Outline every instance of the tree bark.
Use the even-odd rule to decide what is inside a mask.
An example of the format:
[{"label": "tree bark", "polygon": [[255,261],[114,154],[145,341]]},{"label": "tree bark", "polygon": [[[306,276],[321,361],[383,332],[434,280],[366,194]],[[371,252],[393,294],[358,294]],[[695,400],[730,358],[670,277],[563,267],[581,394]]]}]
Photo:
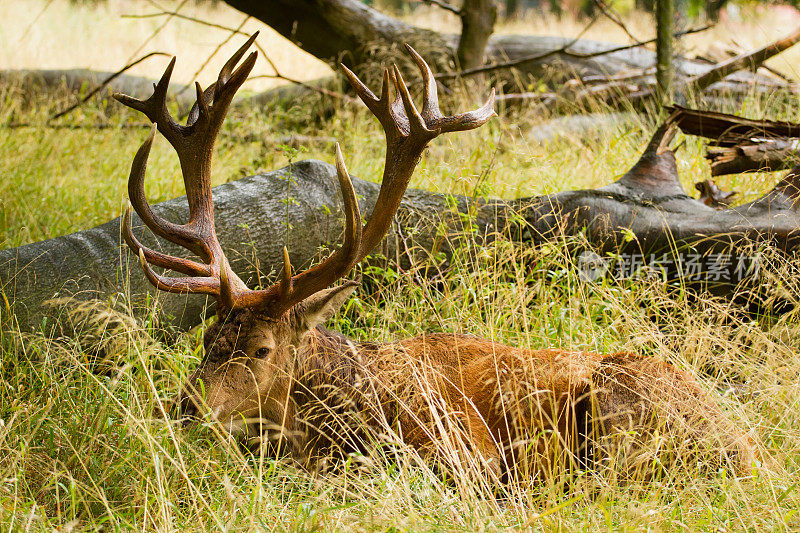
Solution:
[{"label": "tree bark", "polygon": [[497,6],[494,0],[464,0],[461,10],[460,16],[462,24],[462,31],[457,48],[458,66],[462,69],[468,69],[484,65],[486,47],[493,32],[497,16]]},{"label": "tree bark", "polygon": [[657,33],[656,52],[656,76],[659,94],[663,103],[667,104],[671,102],[673,97],[673,70],[672,63],[673,55],[672,36],[673,32],[674,12],[673,0],[656,0],[656,29]]},{"label": "tree bark", "polygon": [[[396,49],[404,43],[409,43],[420,52],[434,50],[454,50],[457,41],[455,35],[444,35],[434,31],[414,27],[369,7],[357,0],[226,0],[227,4],[267,24],[304,50],[325,61],[332,62],[341,62],[354,69],[373,60],[381,51],[374,46]],[[435,62],[430,64],[434,71],[442,71],[441,66]]]},{"label": "tree bark", "polygon": [[[540,197],[503,201],[449,196],[409,189],[398,213],[398,224],[384,241],[383,257],[405,257],[404,235],[414,235],[414,250],[431,252],[428,261],[445,261],[436,266],[446,268],[450,251],[455,247],[505,238],[526,245],[555,241],[581,232],[597,250],[642,255],[672,253],[672,265],[678,270],[682,254],[722,253],[733,245],[768,242],[783,252],[793,252],[800,244],[800,167],[794,169],[765,196],[748,204],[721,210],[713,209],[687,195],[679,182],[674,154],[666,146],[671,130],[661,127],[635,166],[617,181],[599,189],[567,191]],[[151,287],[121,240],[119,218],[95,228],[0,252],[0,286],[12,313],[2,306],[4,328],[15,323],[25,331],[42,327],[45,318],[60,311],[43,304],[52,298],[72,294],[82,298],[107,298],[120,293],[129,295],[131,303],[140,306],[149,299],[157,299],[173,325],[186,329],[199,323],[211,302],[200,296],[159,293]],[[251,286],[268,280],[282,264],[286,217],[286,179],[291,173],[289,221],[292,228],[288,244],[293,264],[299,268],[319,257],[321,247],[338,242],[343,227],[337,215],[341,210],[335,167],[318,161],[304,161],[280,170],[243,179],[214,188],[216,228],[233,269]],[[174,221],[185,221],[189,211],[184,197],[154,205],[155,213]],[[352,179],[365,217],[370,213],[380,187],[376,183]],[[697,281],[716,294],[734,296],[734,285],[701,279]],[[146,245],[179,256],[183,251],[168,243],[157,242],[148,232],[141,237]],[[449,228],[444,238],[439,229]],[[135,219],[134,226],[139,234],[140,226]]]},{"label": "tree bark", "polygon": [[780,139],[741,143],[734,146],[707,146],[706,158],[711,161],[711,176],[718,176],[751,172],[783,170],[795,166],[800,158],[800,139]]}]

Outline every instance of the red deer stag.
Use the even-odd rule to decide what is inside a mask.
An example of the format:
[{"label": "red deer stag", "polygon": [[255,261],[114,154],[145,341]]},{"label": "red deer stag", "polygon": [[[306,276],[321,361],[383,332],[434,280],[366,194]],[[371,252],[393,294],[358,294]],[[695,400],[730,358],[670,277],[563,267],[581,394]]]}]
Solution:
[{"label": "red deer stag", "polygon": [[[596,465],[613,455],[627,468],[635,468],[635,457],[647,457],[647,443],[659,435],[669,435],[679,454],[710,452],[714,463],[739,473],[748,469],[751,448],[745,436],[729,422],[712,399],[690,377],[671,366],[646,357],[514,348],[469,335],[438,333],[384,344],[354,341],[322,327],[358,287],[352,280],[332,287],[379,244],[389,228],[414,169],[427,143],[442,133],[478,128],[493,116],[494,92],[479,110],[446,117],[439,110],[436,83],[427,64],[411,47],[406,47],[423,76],[423,106],[418,112],[397,66],[385,70],[380,98],[374,95],[349,69],[342,67],[353,88],[384,128],[387,148],[382,184],[374,211],[364,227],[354,191],[338,145],[336,163],[343,198],[345,227],[342,246],[325,260],[303,272],[294,273],[286,251],[281,279],[266,290],[252,290],[231,270],[215,234],[210,174],[213,145],[234,94],[254,67],[256,51],[234,69],[256,36],[252,37],[223,67],[216,82],[204,91],[197,84],[197,100],[184,126],[173,121],[164,104],[174,59],[147,101],[116,94],[116,100],[145,114],[178,152],[190,209],[190,220],[182,226],[155,216],[146,200],[142,181],[155,130],[136,153],[129,178],[129,193],[132,206],[152,232],[195,253],[201,261],[169,256],[143,246],[132,233],[129,208],[124,219],[124,236],[153,285],[164,291],[213,295],[217,300],[217,320],[204,334],[205,357],[175,401],[179,416],[189,418],[205,416],[222,424],[229,432],[250,445],[279,444],[312,469],[328,456],[367,451],[368,443],[395,434],[398,443],[415,448],[428,458],[448,461],[480,458],[482,468],[504,475],[541,477],[559,466],[592,456]],[[177,271],[186,277],[166,277],[155,272],[151,265]],[[392,84],[399,95],[390,98]]]}]

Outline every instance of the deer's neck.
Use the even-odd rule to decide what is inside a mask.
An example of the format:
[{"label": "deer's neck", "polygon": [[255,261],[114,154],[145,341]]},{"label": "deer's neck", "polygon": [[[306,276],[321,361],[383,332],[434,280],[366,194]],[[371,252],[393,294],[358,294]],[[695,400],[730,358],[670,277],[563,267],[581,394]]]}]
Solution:
[{"label": "deer's neck", "polygon": [[[372,365],[379,345],[354,341],[338,333],[319,327],[308,334],[303,345],[297,352],[297,365],[290,391],[290,403],[292,407],[291,427],[301,436],[298,442],[308,456],[324,455],[334,449],[347,452],[360,451],[358,443],[364,443],[363,438],[348,438],[353,429],[361,426],[356,422],[363,417],[353,418],[353,413],[368,413],[370,403],[363,395],[364,391],[375,390],[366,383],[375,375]],[[335,443],[331,438],[330,430],[339,437]],[[319,428],[328,428],[324,432]]]},{"label": "deer's neck", "polygon": [[298,354],[298,372],[296,378],[302,385],[311,386],[328,384],[351,385],[358,380],[368,364],[379,347],[377,343],[361,342],[355,341],[337,332],[331,331],[320,326],[310,332],[307,337],[307,342]]}]

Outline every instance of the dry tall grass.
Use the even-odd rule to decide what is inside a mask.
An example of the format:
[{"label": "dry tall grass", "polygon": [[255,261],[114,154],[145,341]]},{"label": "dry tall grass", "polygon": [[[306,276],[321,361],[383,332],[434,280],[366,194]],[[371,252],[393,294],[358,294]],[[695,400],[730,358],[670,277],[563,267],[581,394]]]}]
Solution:
[{"label": "dry tall grass", "polygon": [[[454,442],[440,442],[449,465],[442,470],[411,449],[397,445],[390,427],[367,455],[354,455],[339,468],[322,476],[310,475],[286,461],[243,452],[213,425],[203,424],[186,430],[153,416],[157,399],[172,393],[199,356],[200,337],[193,331],[168,346],[158,339],[159,331],[130,321],[125,306],[76,312],[76,335],[57,339],[4,333],[0,442],[0,519],[15,529],[43,530],[75,521],[83,526],[166,531],[191,527],[199,530],[304,529],[492,530],[505,528],[566,529],[795,529],[798,525],[797,465],[800,454],[797,371],[798,331],[796,312],[768,325],[747,319],[722,302],[698,301],[666,292],[664,286],[651,280],[593,284],[581,283],[565,247],[521,252],[511,243],[498,242],[479,251],[481,269],[474,269],[474,248],[458,253],[443,285],[418,284],[415,271],[392,272],[378,296],[359,296],[334,322],[332,326],[358,338],[386,340],[433,330],[462,331],[529,347],[556,346],[606,351],[632,350],[670,361],[691,373],[718,398],[727,417],[752,434],[759,452],[752,477],[734,478],[723,469],[709,472],[705,461],[679,463],[665,470],[657,461],[640,463],[631,476],[616,477],[627,456],[595,470],[570,469],[557,462],[545,482],[531,484],[501,483],[486,473],[480,460]],[[118,363],[100,374],[91,355],[99,345]],[[680,448],[685,443],[655,438],[659,446]],[[788,266],[777,263],[778,275]]]}]

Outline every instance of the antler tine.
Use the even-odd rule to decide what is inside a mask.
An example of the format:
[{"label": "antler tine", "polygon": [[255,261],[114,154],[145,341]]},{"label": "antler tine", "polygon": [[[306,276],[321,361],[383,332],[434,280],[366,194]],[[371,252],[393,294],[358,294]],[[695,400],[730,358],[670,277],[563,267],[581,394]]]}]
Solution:
[{"label": "antler tine", "polygon": [[292,282],[292,267],[288,249],[285,245],[283,248],[283,258],[284,262],[280,286],[280,293],[282,301],[288,301],[291,291],[293,283]]},{"label": "antler tine", "polygon": [[219,280],[214,277],[194,277],[174,278],[162,276],[156,273],[151,267],[147,261],[144,251],[140,248],[139,253],[140,263],[147,278],[157,289],[167,292],[185,294],[189,293],[214,295],[219,297]]},{"label": "antler tine", "polygon": [[208,116],[210,112],[209,106],[213,99],[214,85],[209,86],[204,92],[199,82],[195,82],[197,98],[190,111],[187,117],[186,123],[187,127],[191,127],[203,116],[204,120],[208,120]]},{"label": "antler tine", "polygon": [[442,132],[464,131],[474,129],[482,125],[497,114],[494,109],[496,90],[492,88],[488,97],[484,104],[478,109],[452,116],[445,116],[433,122]]},{"label": "antler tine", "polygon": [[423,102],[422,115],[431,128],[435,127],[440,128],[443,132],[462,131],[476,128],[497,114],[494,110],[495,91],[493,87],[486,101],[479,109],[449,117],[444,116],[440,109],[438,99],[438,88],[431,69],[421,56],[409,44],[405,44],[405,48],[409,52],[418,68],[423,79]]},{"label": "antler tine", "polygon": [[391,96],[391,86],[394,82],[394,73],[387,68],[384,68],[382,81],[380,98],[375,95],[353,72],[344,65],[340,63],[342,70],[359,97],[363,101],[370,111],[380,122],[387,136],[393,138],[401,137],[406,134],[396,120],[397,114],[393,109],[402,110],[402,103],[399,95],[392,101]]},{"label": "antler tine", "polygon": [[440,128],[443,132],[462,131],[476,128],[497,114],[494,110],[495,89],[492,88],[486,102],[476,110],[449,117],[444,116],[440,109],[438,99],[438,88],[431,69],[421,56],[407,43],[405,46],[419,69],[423,79],[423,110],[422,114],[426,121],[430,121],[430,126]]},{"label": "antler tine", "polygon": [[377,115],[381,113],[382,109],[377,105],[379,102],[388,100],[388,82],[389,72],[387,68],[384,68],[383,72],[382,95],[380,99],[346,66],[341,63],[339,65],[348,79],[351,85],[361,99],[373,114]]},{"label": "antler tine", "polygon": [[[221,69],[215,86],[214,102],[218,100],[219,95],[217,91],[221,92],[225,90],[229,80],[233,77],[232,74],[233,69],[246,52],[255,41],[261,31],[255,31],[248,39],[228,60]],[[238,70],[242,70],[243,65]]]},{"label": "antler tine", "polygon": [[143,246],[133,233],[131,223],[131,209],[129,206],[124,213],[122,226],[123,236],[128,246],[138,255],[140,251],[144,254],[148,262],[157,266],[169,269],[191,276],[209,276],[213,273],[209,266],[186,259],[170,256]]},{"label": "antler tine", "polygon": [[408,121],[409,134],[419,138],[419,142],[426,143],[439,134],[438,128],[430,129],[427,127],[426,122],[417,110],[399,69],[396,64],[393,67],[394,76],[393,77],[396,89],[401,100],[406,117]]},{"label": "antler tine", "polygon": [[444,118],[440,110],[438,100],[438,89],[436,81],[432,72],[429,66],[419,54],[409,44],[405,44],[406,50],[410,53],[422,76],[423,80],[423,105],[421,114],[426,121],[431,121]]},{"label": "antler tine", "polygon": [[[208,125],[210,130],[214,131],[221,126],[233,97],[238,90],[245,81],[255,64],[258,52],[254,52],[232,73],[224,76],[224,82],[216,81],[203,91],[196,81],[197,100],[191,109],[187,119],[187,127],[192,128],[203,118],[203,123]],[[246,49],[240,48],[234,56],[241,57]],[[231,69],[227,62],[225,68]]]},{"label": "antler tine", "polygon": [[128,193],[131,204],[146,226],[158,235],[176,244],[186,247],[195,251],[195,241],[194,236],[185,226],[179,225],[162,218],[153,212],[147,200],[144,188],[144,182],[146,174],[146,168],[151,148],[154,141],[157,127],[154,123],[150,134],[137,151],[132,162],[128,183]]},{"label": "antler tine", "polygon": [[335,145],[335,152],[337,175],[342,193],[343,197],[343,203],[346,219],[344,241],[342,249],[346,250],[346,256],[354,256],[361,243],[362,233],[361,216],[356,194],[339,145],[337,141]]},{"label": "antler tine", "polygon": [[182,142],[182,126],[176,122],[167,109],[167,93],[172,73],[177,59],[173,56],[159,81],[154,86],[154,93],[145,100],[140,100],[121,93],[112,93],[112,97],[124,105],[141,112],[147,116],[150,121],[158,125],[161,132],[173,146]]}]

